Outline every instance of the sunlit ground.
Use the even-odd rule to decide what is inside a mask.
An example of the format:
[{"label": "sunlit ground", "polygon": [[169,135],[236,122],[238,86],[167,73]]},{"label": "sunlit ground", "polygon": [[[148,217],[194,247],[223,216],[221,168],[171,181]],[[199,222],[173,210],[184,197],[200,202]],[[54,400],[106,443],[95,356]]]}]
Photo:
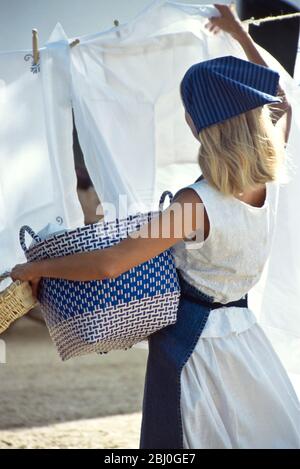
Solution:
[{"label": "sunlit ground", "polygon": [[0,448],[138,448],[141,419],[141,413],[144,378],[147,356],[147,350],[135,349],[124,351],[112,352],[106,355],[93,355],[72,359],[66,362],[61,362],[44,326],[25,318],[18,321],[2,338],[6,341],[7,364],[0,364]]}]

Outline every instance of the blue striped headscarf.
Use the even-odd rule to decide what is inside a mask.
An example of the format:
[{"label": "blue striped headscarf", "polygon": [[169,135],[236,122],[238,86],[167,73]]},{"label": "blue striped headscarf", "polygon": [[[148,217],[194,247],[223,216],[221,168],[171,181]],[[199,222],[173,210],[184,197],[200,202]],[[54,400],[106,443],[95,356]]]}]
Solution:
[{"label": "blue striped headscarf", "polygon": [[180,84],[180,90],[185,109],[190,115],[198,133],[204,128],[222,121],[257,107],[274,102],[281,102],[280,97],[276,97],[279,79],[279,73],[273,69],[231,56],[224,56],[194,64],[186,72]]}]

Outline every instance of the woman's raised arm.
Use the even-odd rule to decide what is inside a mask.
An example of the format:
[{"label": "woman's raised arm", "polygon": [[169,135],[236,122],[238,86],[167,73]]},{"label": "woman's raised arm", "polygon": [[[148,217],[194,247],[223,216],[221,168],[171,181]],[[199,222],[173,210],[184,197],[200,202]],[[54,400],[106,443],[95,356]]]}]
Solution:
[{"label": "woman's raised arm", "polygon": [[[217,33],[220,29],[232,35],[230,36],[237,40],[243,49],[249,61],[261,65],[268,67],[268,65],[264,60],[257,48],[255,43],[234,10],[227,5],[213,4],[219,11],[221,15],[220,17],[211,17],[206,25],[210,31]],[[287,143],[290,131],[292,114],[292,107],[288,100],[285,92],[279,84],[277,92],[277,95],[282,98],[282,103],[273,103],[268,105],[271,111],[271,118],[273,123],[282,134],[284,142]]]}]

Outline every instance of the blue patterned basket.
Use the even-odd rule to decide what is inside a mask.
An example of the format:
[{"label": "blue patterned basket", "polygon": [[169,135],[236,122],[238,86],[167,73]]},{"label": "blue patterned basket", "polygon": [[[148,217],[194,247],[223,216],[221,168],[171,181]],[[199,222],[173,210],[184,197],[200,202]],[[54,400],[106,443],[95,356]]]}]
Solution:
[{"label": "blue patterned basket", "polygon": [[[171,252],[167,250],[159,255],[113,279],[89,281],[69,281],[61,279],[42,278],[39,292],[39,299],[48,330],[62,360],[94,352],[105,353],[117,349],[126,349],[143,340],[156,331],[176,322],[180,290],[176,269]],[[42,241],[28,226],[23,226],[20,231],[20,242],[28,261],[57,257],[109,247],[127,237],[129,233],[136,230],[156,216],[159,212],[137,213],[124,219],[119,219],[109,222],[100,222],[75,229],[57,235],[53,235]],[[36,241],[32,247],[27,248],[25,241],[26,231]],[[167,191],[161,196],[160,210],[166,195],[173,196]]]}]

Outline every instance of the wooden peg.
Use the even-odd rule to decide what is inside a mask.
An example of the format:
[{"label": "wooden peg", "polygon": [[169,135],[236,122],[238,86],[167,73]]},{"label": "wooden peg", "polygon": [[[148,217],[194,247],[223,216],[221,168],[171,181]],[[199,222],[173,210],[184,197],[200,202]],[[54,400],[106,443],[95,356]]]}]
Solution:
[{"label": "wooden peg", "polygon": [[39,60],[39,56],[38,31],[37,29],[32,29],[32,40],[33,58],[33,64],[36,65],[38,64]]},{"label": "wooden peg", "polygon": [[[116,18],[114,21],[114,25],[115,27],[119,27],[119,22]],[[117,36],[120,38],[120,31],[116,31]]]},{"label": "wooden peg", "polygon": [[70,43],[70,47],[73,47],[80,43],[80,40],[78,39],[76,39]]}]

